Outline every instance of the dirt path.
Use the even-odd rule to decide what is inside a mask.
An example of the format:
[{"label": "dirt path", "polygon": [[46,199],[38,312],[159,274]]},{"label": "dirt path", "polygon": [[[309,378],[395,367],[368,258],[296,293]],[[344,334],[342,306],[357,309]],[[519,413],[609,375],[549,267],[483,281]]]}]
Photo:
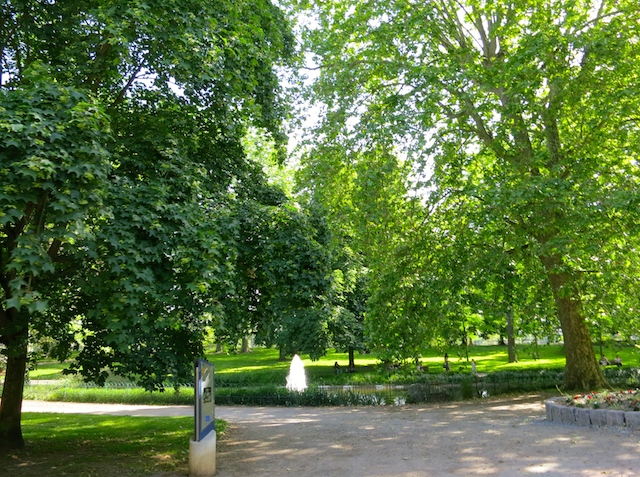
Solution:
[{"label": "dirt path", "polygon": [[[229,421],[230,431],[218,444],[218,477],[262,476],[323,477],[381,477],[498,476],[510,477],[532,475],[559,476],[640,476],[640,433],[617,429],[595,429],[546,423],[542,396],[519,398],[479,400],[469,402],[422,406],[343,408],[275,408],[217,407],[216,416]],[[158,408],[153,406],[123,406],[113,408],[86,405],[87,411],[69,404],[66,412],[87,412],[134,415],[154,415]],[[190,407],[168,407],[162,412],[174,415],[191,415]],[[26,401],[24,411],[34,410]],[[57,406],[51,411],[65,412]]]}]

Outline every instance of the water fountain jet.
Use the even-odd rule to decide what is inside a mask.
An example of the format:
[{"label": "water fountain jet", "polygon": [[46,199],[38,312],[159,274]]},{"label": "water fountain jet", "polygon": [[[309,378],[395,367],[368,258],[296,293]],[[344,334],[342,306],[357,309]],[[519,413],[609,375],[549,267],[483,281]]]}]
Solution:
[{"label": "water fountain jet", "polygon": [[294,391],[301,392],[307,389],[306,377],[303,363],[298,354],[294,355],[291,363],[290,368],[289,374],[286,379],[287,381],[286,388],[290,391]]}]

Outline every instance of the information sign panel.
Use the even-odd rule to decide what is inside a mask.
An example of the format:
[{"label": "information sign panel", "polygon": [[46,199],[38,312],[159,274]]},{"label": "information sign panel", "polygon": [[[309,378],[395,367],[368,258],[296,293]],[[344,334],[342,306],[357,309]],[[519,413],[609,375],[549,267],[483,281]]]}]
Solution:
[{"label": "information sign panel", "polygon": [[200,441],[212,431],[215,431],[214,396],[214,364],[201,359],[195,361],[195,440]]}]

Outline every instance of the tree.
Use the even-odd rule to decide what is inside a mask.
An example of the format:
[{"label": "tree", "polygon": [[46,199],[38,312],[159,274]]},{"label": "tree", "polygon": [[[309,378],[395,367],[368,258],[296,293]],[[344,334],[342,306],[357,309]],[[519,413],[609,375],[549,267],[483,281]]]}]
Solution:
[{"label": "tree", "polygon": [[350,247],[343,243],[336,246],[338,252],[334,252],[334,259],[331,295],[331,316],[328,321],[328,330],[331,336],[331,342],[335,350],[348,353],[348,369],[355,369],[355,351],[365,351],[368,347],[364,331],[365,314],[367,310],[368,294],[369,287],[367,286],[368,270],[362,266],[360,258]]},{"label": "tree", "polygon": [[[557,1],[440,1],[417,4],[400,0],[389,3],[370,0],[352,5],[323,2],[310,11],[319,27],[306,34],[320,68],[313,94],[324,106],[327,120],[320,126],[324,137],[341,137],[340,146],[352,151],[372,141],[393,141],[413,162],[419,185],[438,192],[438,208],[459,197],[477,198],[487,223],[500,232],[507,249],[523,250],[541,262],[553,295],[564,338],[566,357],[565,385],[571,388],[590,388],[605,385],[594,356],[583,306],[584,290],[610,257],[605,253],[622,236],[636,236],[634,205],[637,201],[638,124],[636,114],[639,104],[638,9],[635,1],[611,2],[586,0],[569,3]],[[430,181],[420,180],[432,170]]]},{"label": "tree", "polygon": [[178,384],[191,381],[193,357],[203,355],[202,342],[210,319],[216,311],[216,297],[224,290],[231,274],[231,265],[224,249],[232,232],[225,220],[229,215],[226,194],[217,189],[224,185],[225,179],[216,179],[208,170],[220,171],[221,161],[242,163],[242,151],[235,144],[228,145],[208,127],[208,116],[174,101],[166,101],[152,93],[144,93],[149,103],[129,106],[130,115],[123,125],[115,117],[112,124],[121,135],[113,155],[118,168],[111,179],[106,200],[110,207],[108,216],[101,216],[97,222],[94,240],[86,245],[89,256],[95,257],[75,275],[71,289],[76,290],[74,309],[81,311],[82,343],[71,369],[98,383],[103,383],[109,369],[138,382],[149,390],[163,390],[165,383]]},{"label": "tree", "polygon": [[0,227],[0,277],[2,304],[0,308],[0,342],[6,347],[7,365],[0,409],[0,444],[12,443],[23,444],[19,421],[27,359],[30,322],[41,318],[47,306],[46,297],[39,292],[40,284],[53,278],[62,247],[66,255],[78,253],[77,246],[90,232],[83,223],[85,219],[98,212],[105,192],[104,182],[110,170],[109,157],[103,145],[107,132],[107,121],[99,105],[77,90],[59,85],[45,78],[28,75],[30,85],[14,90],[0,90]]},{"label": "tree", "polygon": [[[351,254],[353,263],[336,263],[335,270],[338,281],[356,278],[356,283],[365,289],[349,291],[341,300],[337,295],[331,324],[337,347],[342,348],[346,339],[354,344],[358,341],[360,321],[362,317],[362,341],[366,341],[382,353],[382,360],[392,360],[415,355],[428,339],[425,328],[419,325],[415,312],[421,307],[422,298],[395,296],[395,300],[389,300],[389,294],[409,289],[411,278],[404,283],[396,265],[406,251],[403,247],[415,225],[416,215],[412,211],[416,204],[406,200],[409,166],[397,157],[391,148],[382,144],[353,151],[340,147],[340,132],[331,131],[325,142],[314,144],[302,158],[303,167],[298,176],[298,186],[307,196],[306,200],[325,211],[333,238],[332,248],[336,257],[340,257],[345,253]],[[339,326],[348,325],[345,335],[340,337]]]},{"label": "tree", "polygon": [[[0,415],[0,447],[21,447],[20,406],[29,335],[55,337],[54,357],[65,358],[74,350],[80,351],[72,368],[92,380],[103,383],[108,369],[136,379],[148,389],[163,389],[165,381],[175,385],[191,376],[192,358],[201,353],[201,341],[207,321],[220,308],[217,299],[228,287],[234,253],[225,243],[234,237],[229,208],[236,194],[254,188],[254,167],[240,144],[249,123],[265,130],[276,143],[276,150],[283,154],[284,138],[280,125],[286,112],[276,68],[293,58],[293,38],[283,12],[267,0],[186,2],[181,0],[135,1],[36,2],[8,0],[0,5],[0,111],[1,227],[1,290],[0,338],[8,358]],[[82,335],[81,350],[74,336]]]},{"label": "tree", "polygon": [[286,163],[278,162],[276,143],[260,130],[252,127],[243,139],[243,146],[249,158],[255,161],[254,180],[260,178],[254,187],[239,194],[233,205],[230,220],[234,225],[235,272],[233,277],[234,291],[219,298],[224,310],[217,323],[217,336],[234,346],[241,338],[244,344],[250,334],[257,344],[279,347],[282,360],[287,354],[308,353],[313,360],[323,355],[328,345],[326,322],[330,307],[327,301],[330,279],[329,261],[331,254],[326,244],[329,238],[324,219],[312,208],[298,202],[292,193],[293,171]]},{"label": "tree", "polygon": [[325,354],[328,344],[326,324],[329,311],[327,300],[330,283],[330,255],[326,245],[327,235],[321,220],[308,211],[299,207],[276,188],[268,188],[273,194],[258,200],[238,201],[236,211],[237,230],[235,292],[222,298],[226,318],[220,323],[218,333],[233,343],[240,338],[249,334],[255,335],[255,342],[269,346],[277,345],[283,354],[306,353],[314,360]]}]

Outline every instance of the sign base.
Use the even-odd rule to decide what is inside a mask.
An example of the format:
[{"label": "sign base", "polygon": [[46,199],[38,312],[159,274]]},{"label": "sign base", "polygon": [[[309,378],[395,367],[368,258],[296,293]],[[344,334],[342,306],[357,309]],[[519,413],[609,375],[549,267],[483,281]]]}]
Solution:
[{"label": "sign base", "polygon": [[189,449],[189,477],[210,477],[214,475],[216,471],[216,431],[210,433],[200,441],[190,440]]}]

